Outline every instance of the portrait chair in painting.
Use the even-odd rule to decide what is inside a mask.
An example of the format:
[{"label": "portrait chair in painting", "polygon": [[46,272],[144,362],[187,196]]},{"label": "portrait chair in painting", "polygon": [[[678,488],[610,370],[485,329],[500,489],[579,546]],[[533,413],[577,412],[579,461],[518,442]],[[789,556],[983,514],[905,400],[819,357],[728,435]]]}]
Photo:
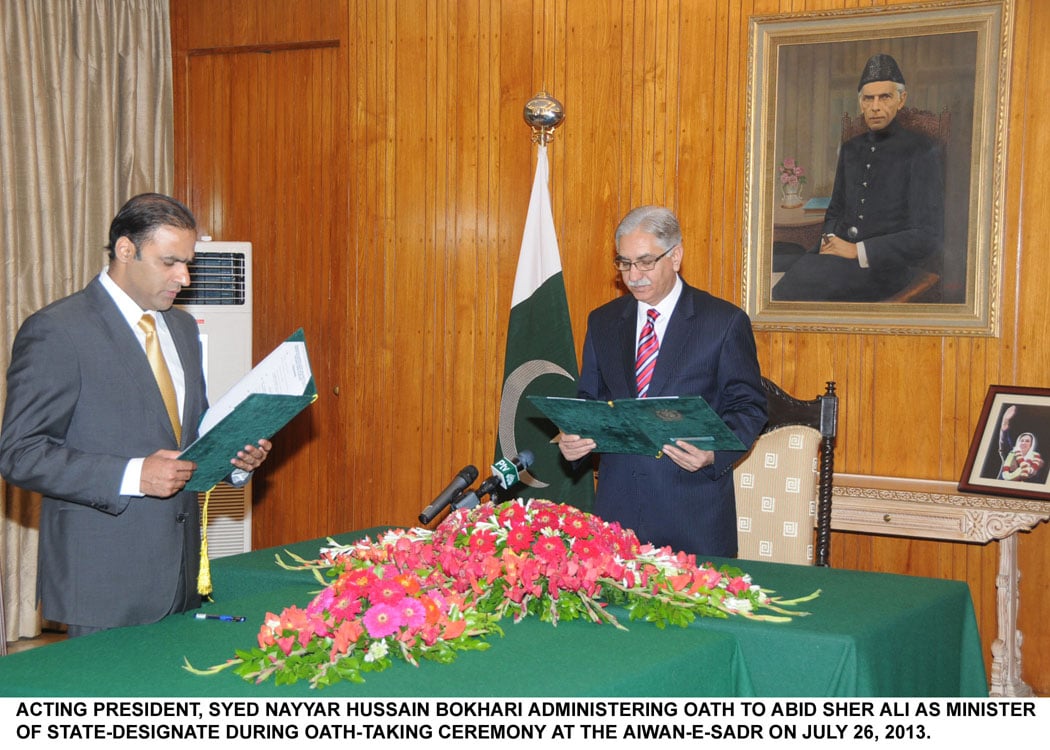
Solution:
[{"label": "portrait chair in painting", "polygon": [[[946,109],[939,113],[904,106],[896,115],[895,119],[903,128],[924,134],[939,144],[945,157],[945,170],[951,131],[951,113]],[[903,289],[884,301],[889,302],[908,302],[937,301],[937,289],[942,272],[943,252],[936,257],[931,257],[923,265],[910,268],[910,281]],[[853,116],[846,112],[842,118],[842,128],[841,139],[843,143],[868,130],[862,115]]]},{"label": "portrait chair in painting", "polygon": [[838,405],[834,381],[828,381],[824,394],[808,401],[796,399],[764,377],[763,385],[768,401],[768,422],[755,444],[734,470],[738,534],[738,558],[798,564],[829,565],[832,486]]}]

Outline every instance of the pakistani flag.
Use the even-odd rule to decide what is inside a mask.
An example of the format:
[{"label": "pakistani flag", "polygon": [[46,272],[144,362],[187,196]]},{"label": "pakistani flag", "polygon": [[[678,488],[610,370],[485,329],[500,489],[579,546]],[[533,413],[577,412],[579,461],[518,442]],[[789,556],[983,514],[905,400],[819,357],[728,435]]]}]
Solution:
[{"label": "pakistani flag", "polygon": [[521,483],[513,488],[509,495],[565,502],[587,511],[592,510],[594,497],[593,473],[588,470],[573,472],[551,440],[558,432],[558,428],[524,397],[532,395],[576,397],[578,368],[548,187],[548,165],[545,145],[539,145],[536,170],[517,268],[509,320],[496,459],[513,457],[526,449],[535,455],[534,463],[521,477]]}]

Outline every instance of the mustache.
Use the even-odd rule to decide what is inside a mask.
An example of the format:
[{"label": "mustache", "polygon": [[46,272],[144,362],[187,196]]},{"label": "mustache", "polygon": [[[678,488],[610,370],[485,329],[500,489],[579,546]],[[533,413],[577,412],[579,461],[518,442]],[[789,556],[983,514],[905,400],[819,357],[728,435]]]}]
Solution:
[{"label": "mustache", "polygon": [[624,283],[630,288],[640,288],[648,286],[652,284],[651,280],[645,277],[643,277],[637,280],[633,281],[628,280]]}]

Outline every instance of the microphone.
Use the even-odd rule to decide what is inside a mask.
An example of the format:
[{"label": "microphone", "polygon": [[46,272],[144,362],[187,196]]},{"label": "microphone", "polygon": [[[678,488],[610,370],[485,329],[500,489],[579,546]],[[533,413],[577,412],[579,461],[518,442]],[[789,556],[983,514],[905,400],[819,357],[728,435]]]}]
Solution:
[{"label": "microphone", "polygon": [[437,514],[451,502],[478,477],[478,469],[472,465],[467,465],[456,475],[452,481],[417,517],[421,524],[429,524]]},{"label": "microphone", "polygon": [[501,458],[491,466],[492,475],[482,482],[474,493],[479,498],[491,493],[497,489],[508,489],[520,481],[520,473],[525,471],[534,462],[534,455],[530,450],[526,450],[511,459]]}]

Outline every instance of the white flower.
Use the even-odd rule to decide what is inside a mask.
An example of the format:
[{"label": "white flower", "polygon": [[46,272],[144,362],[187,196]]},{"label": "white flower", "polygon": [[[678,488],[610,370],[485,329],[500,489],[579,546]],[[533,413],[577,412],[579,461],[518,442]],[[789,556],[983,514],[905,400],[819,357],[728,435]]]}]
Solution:
[{"label": "white flower", "polygon": [[743,598],[726,597],[722,603],[726,609],[741,612],[750,612],[753,608],[751,600]]},{"label": "white flower", "polygon": [[386,656],[389,651],[389,645],[385,639],[372,641],[364,657],[365,662],[374,662]]}]

